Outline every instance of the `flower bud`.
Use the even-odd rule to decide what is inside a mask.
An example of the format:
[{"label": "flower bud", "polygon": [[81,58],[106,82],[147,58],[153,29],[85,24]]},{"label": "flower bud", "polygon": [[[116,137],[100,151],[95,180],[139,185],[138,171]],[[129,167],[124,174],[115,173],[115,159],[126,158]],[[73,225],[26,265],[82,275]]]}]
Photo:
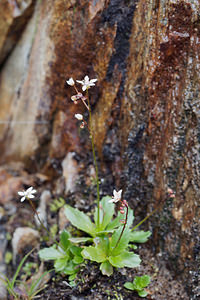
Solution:
[{"label": "flower bud", "polygon": [[74,115],[77,120],[82,121],[83,119],[83,115],[81,114],[76,114]]},{"label": "flower bud", "polygon": [[73,86],[75,85],[75,83],[72,77],[70,78],[68,78],[70,79],[66,81],[68,85]]},{"label": "flower bud", "polygon": [[123,224],[125,224],[125,220],[121,220],[119,221]]},{"label": "flower bud", "polygon": [[85,123],[83,121],[80,126],[81,130],[82,129],[85,127]]}]

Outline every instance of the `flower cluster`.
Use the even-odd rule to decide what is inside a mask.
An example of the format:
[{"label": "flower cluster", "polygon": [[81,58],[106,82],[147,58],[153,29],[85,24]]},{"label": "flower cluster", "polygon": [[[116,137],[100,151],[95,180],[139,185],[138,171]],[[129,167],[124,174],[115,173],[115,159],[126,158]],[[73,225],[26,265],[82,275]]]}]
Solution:
[{"label": "flower cluster", "polygon": [[[74,87],[76,92],[76,95],[73,95],[71,98],[71,100],[75,103],[73,104],[77,104],[79,100],[81,100],[83,104],[84,104],[88,111],[89,111],[89,108],[86,102],[87,100],[87,99],[81,92],[80,93],[76,87],[74,79],[71,77],[65,82],[69,85]],[[76,80],[76,82],[80,83],[82,86],[82,90],[85,91],[89,89],[90,87],[95,86],[95,81],[96,83],[97,79],[91,79],[91,81],[87,75],[86,75],[82,81],[80,80]],[[82,122],[80,126],[80,128],[84,128],[86,124],[87,123],[83,120],[83,116],[81,114],[77,113],[76,115],[75,113],[75,118]]]}]

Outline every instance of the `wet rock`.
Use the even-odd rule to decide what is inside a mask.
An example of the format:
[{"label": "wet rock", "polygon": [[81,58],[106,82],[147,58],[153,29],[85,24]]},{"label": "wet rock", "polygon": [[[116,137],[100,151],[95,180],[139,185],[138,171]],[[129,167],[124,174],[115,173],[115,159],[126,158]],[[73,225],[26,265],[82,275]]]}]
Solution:
[{"label": "wet rock", "polygon": [[13,263],[16,264],[17,259],[23,256],[26,251],[26,253],[29,251],[38,244],[40,236],[38,232],[38,231],[35,230],[28,227],[20,227],[16,229],[13,235],[12,241],[13,255]]},{"label": "wet rock", "polygon": [[59,219],[58,224],[59,222],[59,231],[62,232],[67,226],[68,224],[69,226],[70,222],[67,218],[64,212],[65,210],[65,208],[63,207],[61,208],[60,208],[58,217]]},{"label": "wet rock", "polygon": [[63,195],[65,191],[65,179],[64,177],[60,177],[56,180],[55,184],[54,193],[58,195]]},{"label": "wet rock", "polygon": [[[47,227],[47,210],[46,212],[48,202],[52,201],[51,200],[51,195],[50,191],[46,190],[44,190],[41,195],[40,197],[40,201],[39,205],[37,209],[37,214],[34,215],[35,221],[37,225],[37,226],[41,226],[40,219],[44,226]],[[38,218],[39,215],[40,221]]]},{"label": "wet rock", "polygon": [[14,168],[7,166],[3,166],[1,167],[0,168],[0,204],[4,204],[10,202],[13,198],[17,198],[17,192],[23,188],[23,184],[30,184],[32,181],[29,177],[27,173],[21,170],[16,169],[12,169]]},{"label": "wet rock", "polygon": [[75,187],[78,174],[78,165],[75,159],[74,158],[74,154],[73,152],[69,152],[66,156],[62,163],[63,173],[63,175],[65,179],[65,191],[66,195],[68,192],[73,192],[75,191]]},{"label": "wet rock", "polygon": [[16,44],[21,34],[25,27],[33,12],[35,0],[25,0],[13,1],[3,0],[0,4],[0,65]]}]

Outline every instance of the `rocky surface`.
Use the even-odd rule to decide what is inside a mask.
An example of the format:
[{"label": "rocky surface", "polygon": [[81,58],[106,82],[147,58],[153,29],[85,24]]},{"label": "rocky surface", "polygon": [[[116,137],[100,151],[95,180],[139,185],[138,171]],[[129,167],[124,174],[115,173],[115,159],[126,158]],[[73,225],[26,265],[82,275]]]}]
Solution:
[{"label": "rocky surface", "polygon": [[[79,193],[82,180],[86,180],[87,166],[92,163],[90,156],[90,144],[85,132],[79,130],[74,116],[75,112],[84,113],[84,106],[72,104],[70,97],[74,93],[73,89],[65,84],[65,80],[72,76],[76,79],[81,79],[87,74],[92,78],[99,78],[96,87],[91,90],[91,101],[93,112],[93,124],[95,136],[95,143],[99,153],[101,175],[107,186],[102,182],[101,189],[114,187],[123,188],[125,197],[134,209],[139,220],[160,203],[162,208],[150,221],[149,225],[153,232],[152,254],[161,253],[161,258],[172,274],[182,281],[191,299],[197,299],[200,293],[197,288],[199,277],[198,263],[199,259],[199,144],[199,74],[199,40],[200,36],[199,17],[200,3],[196,0],[167,1],[123,0],[74,1],[52,0],[48,1],[3,1],[5,14],[9,14],[9,24],[1,17],[4,24],[0,49],[6,48],[14,19],[14,12],[7,3],[27,5],[29,17],[23,24],[17,37],[9,50],[9,57],[5,60],[4,50],[0,53],[3,60],[0,76],[0,130],[1,164],[20,160],[28,174],[38,173],[51,181],[53,189],[67,193],[75,191],[74,180],[81,173],[77,189]],[[2,203],[13,200],[15,192],[25,180],[11,182],[10,175],[4,173],[2,176],[11,188],[3,190],[0,176],[0,196],[5,195]],[[165,196],[168,186],[175,191],[176,197],[173,201]],[[70,174],[68,159],[73,152],[73,174]],[[21,15],[25,14],[27,10],[21,9]]]},{"label": "rocky surface", "polygon": [[1,65],[15,46],[20,37],[20,36],[23,31],[33,12],[35,0],[20,0],[16,1],[2,0],[0,4],[0,65]]}]

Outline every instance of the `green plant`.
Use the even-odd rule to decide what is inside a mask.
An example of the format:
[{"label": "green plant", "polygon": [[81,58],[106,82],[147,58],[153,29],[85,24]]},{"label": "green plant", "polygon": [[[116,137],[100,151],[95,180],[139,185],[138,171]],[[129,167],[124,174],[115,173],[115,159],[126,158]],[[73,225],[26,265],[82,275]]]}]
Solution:
[{"label": "green plant", "polygon": [[139,277],[140,276],[136,276],[133,282],[126,282],[124,285],[124,287],[130,290],[135,291],[137,292],[140,297],[145,297],[149,294],[148,293],[144,288],[145,288],[149,285],[150,281],[150,277],[147,275],[146,275]]},{"label": "green plant", "polygon": [[[86,108],[89,116],[88,124],[82,114],[76,113],[75,118],[79,121],[81,121],[80,128],[87,128],[91,142],[93,158],[95,170],[95,176],[97,193],[96,206],[93,217],[93,221],[84,213],[68,205],[64,206],[66,216],[73,226],[84,233],[84,236],[75,237],[71,237],[67,231],[62,231],[59,244],[54,238],[54,231],[47,229],[42,222],[39,215],[34,206],[31,198],[35,198],[32,194],[36,192],[32,187],[25,191],[18,193],[22,197],[21,201],[28,200],[39,220],[42,226],[52,238],[54,242],[53,246],[40,250],[39,255],[43,261],[54,260],[55,271],[68,275],[72,286],[81,264],[87,259],[100,263],[100,269],[103,274],[109,276],[113,273],[113,267],[119,268],[124,267],[128,267],[133,268],[139,266],[141,261],[139,255],[132,251],[138,248],[134,243],[145,243],[151,234],[149,231],[136,231],[136,229],[152,215],[159,207],[156,208],[139,223],[132,228],[132,224],[134,219],[133,212],[129,207],[128,202],[122,198],[122,190],[116,191],[114,189],[112,198],[109,196],[103,197],[100,202],[100,185],[97,160],[94,142],[94,133],[91,108],[88,90],[92,86],[94,86],[97,79],[89,80],[89,76],[85,76],[84,80],[78,81],[82,86],[82,90],[87,92],[84,95],[78,90],[72,77],[67,82],[71,87],[72,85],[77,93],[70,98],[75,103],[82,102]],[[55,200],[50,210],[56,211],[64,205],[64,200],[60,197],[59,200]],[[134,287],[141,295],[145,293],[141,282],[136,280]],[[174,192],[170,190],[170,197],[174,197]],[[118,211],[117,216],[115,214],[115,204]],[[73,244],[80,244],[80,247]]]},{"label": "green plant", "polygon": [[[21,270],[24,263],[33,251],[35,249],[32,249],[28,254],[24,256],[24,257],[21,261],[14,275],[12,280],[11,280],[6,276],[3,274],[1,274],[0,279],[6,287],[6,288],[8,292],[13,298],[17,300],[21,298],[26,300],[30,300],[34,298],[39,292],[45,288],[45,286],[41,286],[41,282],[42,280],[50,271],[45,272],[36,280],[32,281],[31,285],[26,285],[25,281],[21,281],[17,280],[17,278]],[[20,286],[24,286],[25,288],[23,292]]]},{"label": "green plant", "polygon": [[[82,247],[84,248],[81,253],[84,258],[100,263],[100,269],[103,274],[109,276],[113,273],[113,267],[121,268],[125,266],[133,268],[139,266],[141,260],[138,255],[133,253],[133,246],[129,243],[134,242],[142,242],[146,241],[150,233],[139,232],[135,233],[130,228],[133,221],[133,213],[126,200],[122,200],[122,190],[118,191],[114,190],[112,198],[108,196],[103,198],[100,202],[99,180],[97,159],[96,156],[94,142],[94,132],[92,124],[92,118],[91,109],[88,91],[90,87],[95,85],[96,79],[89,80],[88,75],[81,81],[76,81],[82,85],[82,90],[86,92],[85,96],[77,90],[73,77],[66,82],[71,86],[73,86],[77,94],[71,97],[71,99],[76,105],[79,100],[83,103],[87,110],[89,115],[89,122],[87,123],[84,119],[83,115],[78,113],[74,117],[81,122],[80,128],[87,128],[90,136],[96,177],[97,197],[97,206],[94,215],[94,222],[92,222],[88,216],[82,212],[68,205],[65,208],[65,213],[71,224],[86,234],[86,236],[77,238],[73,237],[68,239],[74,243],[93,243],[93,245]],[[115,209],[114,205],[112,205],[117,203],[120,205],[117,217],[113,218]],[[126,217],[121,220],[123,214]]]},{"label": "green plant", "polygon": [[57,198],[59,199],[54,199],[52,203],[50,204],[50,208],[51,212],[56,212],[62,207],[65,205],[65,200],[61,197]]},{"label": "green plant", "polygon": [[39,256],[41,260],[46,261],[53,260],[54,262],[54,267],[56,271],[56,272],[60,272],[66,275],[69,275],[69,280],[71,283],[71,285],[73,285],[73,281],[75,278],[80,268],[80,264],[83,263],[84,260],[81,254],[82,248],[76,246],[71,243],[69,239],[70,237],[69,233],[65,230],[61,233],[60,238],[60,244],[62,248],[56,245],[55,243],[52,247],[45,248],[39,251]]},{"label": "green plant", "polygon": [[37,263],[31,262],[27,262],[22,269],[22,270],[24,274],[20,277],[25,280],[29,277],[30,277],[34,270],[34,274],[36,272],[38,272],[39,268]]},{"label": "green plant", "polygon": [[[127,216],[127,220],[124,226],[121,222],[121,215],[119,212],[117,217],[113,219],[114,211],[114,207],[113,203],[109,202],[110,197],[106,196],[100,201],[100,223],[98,228],[97,225],[97,210],[95,210],[94,217],[94,224],[87,215],[77,209],[67,206],[65,208],[65,214],[72,224],[74,226],[86,233],[89,237],[87,236],[79,238],[69,238],[70,242],[77,243],[94,242],[94,246],[85,246],[81,254],[86,259],[100,263],[100,269],[103,274],[109,276],[113,273],[113,267],[121,268],[122,267],[128,267],[133,268],[139,266],[141,259],[140,261],[139,255],[134,254],[132,251],[128,251],[132,248],[131,242],[141,243],[146,242],[151,233],[143,231],[138,231],[132,232],[130,228],[134,219],[133,212],[130,207]],[[123,234],[121,234],[123,229]]]}]

